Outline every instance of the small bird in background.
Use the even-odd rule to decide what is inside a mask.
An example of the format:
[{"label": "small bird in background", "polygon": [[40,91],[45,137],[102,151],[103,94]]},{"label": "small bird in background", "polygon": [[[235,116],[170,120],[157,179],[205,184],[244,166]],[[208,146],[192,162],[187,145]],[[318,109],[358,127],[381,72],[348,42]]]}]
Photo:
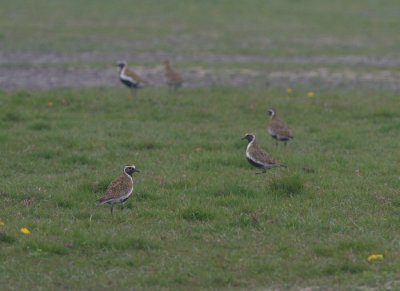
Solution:
[{"label": "small bird in background", "polygon": [[292,133],[292,132],[288,126],[277,114],[276,110],[272,109],[269,109],[267,113],[271,118],[271,120],[268,127],[268,132],[276,141],[276,146],[278,146],[278,141],[282,141],[285,142],[285,147],[288,141],[294,137]]},{"label": "small bird in background", "polygon": [[135,183],[132,176],[134,172],[139,172],[134,165],[130,165],[124,167],[122,175],[111,183],[107,189],[104,196],[97,200],[99,204],[111,204],[111,214],[113,214],[113,210],[114,204],[123,203],[129,199],[133,192]]},{"label": "small bird in background", "polygon": [[136,92],[138,88],[143,88],[145,84],[148,84],[148,82],[131,70],[130,71],[127,67],[127,63],[123,61],[119,61],[121,62],[117,62],[117,65],[120,69],[119,78],[122,83],[133,91],[130,92],[133,92],[133,96],[136,96]]},{"label": "small bird in background", "polygon": [[245,139],[249,142],[248,143],[246,150],[246,158],[250,164],[258,168],[262,168],[262,172],[256,173],[258,174],[267,172],[265,171],[276,167],[287,167],[278,161],[274,160],[270,155],[260,148],[258,146],[256,142],[256,137],[253,133],[248,133],[241,139]]},{"label": "small bird in background", "polygon": [[170,63],[167,59],[165,62],[164,60],[165,76],[165,77],[167,81],[167,85],[168,85],[171,90],[172,88],[176,90],[181,87],[183,83],[183,79],[181,75],[171,67]]}]

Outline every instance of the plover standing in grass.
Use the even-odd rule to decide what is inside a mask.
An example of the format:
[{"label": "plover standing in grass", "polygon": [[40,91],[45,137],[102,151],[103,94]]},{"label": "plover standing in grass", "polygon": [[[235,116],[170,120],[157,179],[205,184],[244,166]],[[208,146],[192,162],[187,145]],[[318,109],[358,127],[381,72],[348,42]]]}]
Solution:
[{"label": "plover standing in grass", "polygon": [[131,70],[130,71],[127,67],[127,63],[123,61],[117,63],[117,65],[120,69],[119,78],[122,83],[126,86],[132,90],[134,96],[136,96],[136,90],[143,87],[146,83],[147,85],[147,81]]},{"label": "plover standing in grass", "polygon": [[101,198],[97,200],[100,204],[111,204],[111,215],[113,212],[113,208],[114,204],[120,203],[124,203],[132,195],[134,188],[134,181],[132,176],[134,172],[139,172],[133,164],[129,166],[125,166],[123,171],[123,175],[122,175],[111,183],[107,189],[105,195]]},{"label": "plover standing in grass", "polygon": [[294,137],[291,130],[290,129],[286,123],[277,115],[276,110],[272,109],[269,109],[267,114],[271,117],[271,120],[268,127],[268,132],[276,141],[276,146],[278,145],[278,141],[284,141],[286,146],[287,141],[288,141]]},{"label": "plover standing in grass", "polygon": [[165,75],[166,81],[167,79],[167,86],[168,84],[169,88],[173,88],[176,90],[180,87],[181,87],[183,83],[183,79],[181,75],[171,67],[170,63],[167,59],[165,62],[164,60]]},{"label": "plover standing in grass", "polygon": [[275,160],[267,153],[257,146],[256,141],[256,137],[253,133],[248,133],[241,139],[245,139],[249,142],[248,143],[246,150],[246,158],[250,164],[258,168],[260,168],[264,171],[256,174],[265,173],[267,169],[271,169],[277,167],[285,167],[284,165],[279,162]]}]

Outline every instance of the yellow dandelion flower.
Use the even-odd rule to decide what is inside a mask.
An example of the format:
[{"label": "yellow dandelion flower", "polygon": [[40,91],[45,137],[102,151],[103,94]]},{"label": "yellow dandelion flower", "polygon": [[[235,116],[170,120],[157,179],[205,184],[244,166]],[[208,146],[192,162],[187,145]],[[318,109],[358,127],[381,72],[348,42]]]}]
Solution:
[{"label": "yellow dandelion flower", "polygon": [[311,91],[307,93],[307,96],[310,97],[315,97],[316,96],[315,92]]},{"label": "yellow dandelion flower", "polygon": [[24,234],[27,235],[31,234],[31,232],[28,228],[24,227],[19,230]]},{"label": "yellow dandelion flower", "polygon": [[367,260],[370,262],[381,260],[383,259],[383,255],[381,254],[372,254],[368,256]]},{"label": "yellow dandelion flower", "polygon": [[6,224],[2,221],[0,221],[0,226],[4,226]]},{"label": "yellow dandelion flower", "polygon": [[53,106],[53,102],[49,102],[47,103],[48,107],[52,107]]},{"label": "yellow dandelion flower", "polygon": [[289,94],[293,93],[293,89],[291,88],[287,88],[287,93]]}]

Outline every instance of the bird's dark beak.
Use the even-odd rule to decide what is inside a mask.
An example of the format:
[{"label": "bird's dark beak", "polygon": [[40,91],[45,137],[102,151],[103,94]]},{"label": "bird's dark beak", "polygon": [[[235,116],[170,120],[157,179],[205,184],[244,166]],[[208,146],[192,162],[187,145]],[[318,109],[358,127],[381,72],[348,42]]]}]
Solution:
[{"label": "bird's dark beak", "polygon": [[138,170],[136,168],[134,172],[141,172]]},{"label": "bird's dark beak", "polygon": [[245,136],[240,139],[242,140],[246,139],[246,136]]}]

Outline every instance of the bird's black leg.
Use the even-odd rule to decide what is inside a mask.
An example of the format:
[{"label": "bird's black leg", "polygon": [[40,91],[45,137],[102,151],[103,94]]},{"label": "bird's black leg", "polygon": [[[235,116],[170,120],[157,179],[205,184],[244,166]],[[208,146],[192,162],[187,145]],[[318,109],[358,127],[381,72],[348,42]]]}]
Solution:
[{"label": "bird's black leg", "polygon": [[110,212],[111,210],[111,214],[113,217],[113,205],[111,205]]},{"label": "bird's black leg", "polygon": [[276,138],[276,149],[278,146],[278,140]]}]

